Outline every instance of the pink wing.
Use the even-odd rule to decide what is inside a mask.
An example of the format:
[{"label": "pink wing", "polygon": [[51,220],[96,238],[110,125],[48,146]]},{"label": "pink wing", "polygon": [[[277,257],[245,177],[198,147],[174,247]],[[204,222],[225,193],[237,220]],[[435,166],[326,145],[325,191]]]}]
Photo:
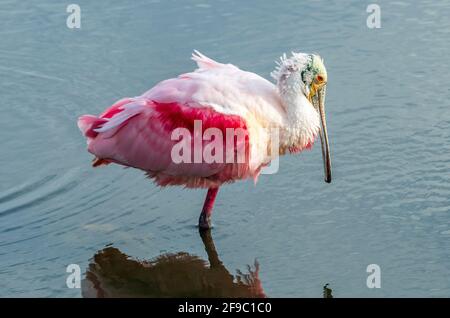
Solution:
[{"label": "pink wing", "polygon": [[[80,129],[88,139],[88,150],[98,158],[127,166],[138,168],[145,171],[160,185],[183,185],[187,187],[205,187],[218,186],[222,183],[244,178],[249,176],[248,162],[249,146],[248,134],[245,139],[245,145],[238,145],[235,139],[233,149],[245,148],[246,159],[244,163],[195,163],[191,156],[191,163],[174,163],[171,156],[172,149],[179,140],[172,140],[172,133],[175,128],[186,128],[193,135],[194,120],[201,120],[203,131],[211,127],[218,128],[222,133],[225,139],[227,128],[248,130],[245,122],[240,116],[223,114],[203,105],[194,106],[177,102],[163,103],[139,97],[124,99],[116,103],[98,117],[87,115],[80,117],[78,123]],[[194,155],[193,141],[190,140],[191,155]],[[203,148],[208,145],[211,141],[203,141]]]},{"label": "pink wing", "polygon": [[[161,185],[184,185],[188,187],[204,187],[217,186],[224,182],[228,182],[249,177],[257,178],[261,167],[271,160],[266,154],[269,138],[264,127],[274,125],[282,125],[285,112],[275,85],[254,73],[242,71],[234,65],[218,63],[196,51],[191,58],[197,62],[199,68],[193,72],[160,82],[154,87],[137,98],[127,98],[119,101],[99,116],[86,115],[81,117],[78,122],[79,127],[88,140],[88,150],[98,158],[94,166],[110,161],[144,170]],[[194,120],[202,120],[203,132],[208,128],[218,128],[225,137],[227,128],[244,129],[247,133],[246,141],[239,143],[235,140],[234,149],[245,149],[245,163],[174,163],[170,154],[177,141],[171,140],[172,131],[176,128],[186,128],[192,133]],[[203,141],[203,148],[213,141]]]}]

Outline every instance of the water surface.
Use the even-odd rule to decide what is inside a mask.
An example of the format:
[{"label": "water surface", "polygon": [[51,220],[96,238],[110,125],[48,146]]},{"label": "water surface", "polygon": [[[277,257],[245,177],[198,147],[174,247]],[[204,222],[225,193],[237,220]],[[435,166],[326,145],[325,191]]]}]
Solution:
[{"label": "water surface", "polygon": [[[222,187],[215,210],[213,236],[218,256],[230,275],[258,262],[258,277],[266,295],[277,297],[322,297],[323,287],[329,283],[335,297],[357,296],[362,297],[450,296],[450,173],[450,107],[449,71],[450,2],[444,1],[377,1],[382,10],[382,28],[374,30],[366,27],[368,1],[138,1],[118,3],[107,1],[80,1],[82,24],[80,31],[66,28],[66,4],[51,0],[29,1],[4,0],[0,12],[0,93],[2,100],[0,123],[0,296],[80,297],[83,290],[66,288],[67,264],[79,264],[84,273],[106,247],[137,260],[155,260],[161,255],[183,253],[207,262],[208,255],[195,227],[205,193],[200,190],[158,189],[139,171],[112,166],[92,170],[84,139],[76,128],[76,117],[86,113],[98,113],[121,97],[139,95],[161,80],[192,70],[195,65],[188,59],[194,48],[219,61],[229,62],[268,78],[278,56],[290,50],[321,53],[328,70],[327,109],[334,178],[330,185],[324,183],[320,147],[299,155],[282,158],[278,174],[261,176],[256,187],[249,181]],[[382,289],[367,289],[366,266],[375,263],[382,268]]]}]

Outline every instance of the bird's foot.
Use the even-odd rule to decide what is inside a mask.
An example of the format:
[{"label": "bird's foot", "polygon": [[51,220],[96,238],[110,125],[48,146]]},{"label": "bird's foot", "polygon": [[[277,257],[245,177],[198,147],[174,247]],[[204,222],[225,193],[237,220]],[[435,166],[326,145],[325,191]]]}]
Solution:
[{"label": "bird's foot", "polygon": [[198,225],[200,230],[207,230],[212,228],[211,216],[204,213],[201,213],[199,219],[199,223]]}]

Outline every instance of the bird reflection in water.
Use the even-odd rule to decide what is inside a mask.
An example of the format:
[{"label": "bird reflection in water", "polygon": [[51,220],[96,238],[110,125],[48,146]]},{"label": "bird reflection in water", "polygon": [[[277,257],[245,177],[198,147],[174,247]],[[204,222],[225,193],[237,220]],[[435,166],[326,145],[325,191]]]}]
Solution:
[{"label": "bird reflection in water", "polygon": [[194,255],[183,252],[163,254],[150,261],[141,261],[132,259],[115,247],[108,247],[96,253],[91,261],[82,284],[82,297],[219,297],[266,297],[262,288],[261,282],[258,276],[259,264],[255,261],[254,268],[247,266],[248,273],[244,273],[238,270],[234,276],[228,271],[220,260],[213,241],[210,230],[203,230],[200,234],[208,256],[208,262]]}]

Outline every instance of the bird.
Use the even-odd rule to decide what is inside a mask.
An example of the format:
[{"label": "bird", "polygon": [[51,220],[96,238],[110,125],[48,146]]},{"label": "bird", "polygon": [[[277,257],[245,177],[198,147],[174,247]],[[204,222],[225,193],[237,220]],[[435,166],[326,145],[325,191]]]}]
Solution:
[{"label": "bird", "polygon": [[259,175],[276,158],[281,155],[298,153],[311,148],[319,135],[326,183],[331,183],[331,160],[325,112],[325,99],[328,76],[323,59],[317,54],[291,52],[289,56],[284,53],[277,61],[272,74],[273,82],[229,63],[220,63],[195,50],[191,58],[198,65],[195,70],[160,82],[139,96],[120,99],[98,116],[85,114],[77,119],[78,127],[86,138],[88,152],[94,155],[92,166],[97,167],[113,163],[142,170],[160,187],[177,186],[208,189],[198,222],[199,229],[210,229],[212,225],[212,212],[219,188],[223,185],[250,178],[256,183]]}]

